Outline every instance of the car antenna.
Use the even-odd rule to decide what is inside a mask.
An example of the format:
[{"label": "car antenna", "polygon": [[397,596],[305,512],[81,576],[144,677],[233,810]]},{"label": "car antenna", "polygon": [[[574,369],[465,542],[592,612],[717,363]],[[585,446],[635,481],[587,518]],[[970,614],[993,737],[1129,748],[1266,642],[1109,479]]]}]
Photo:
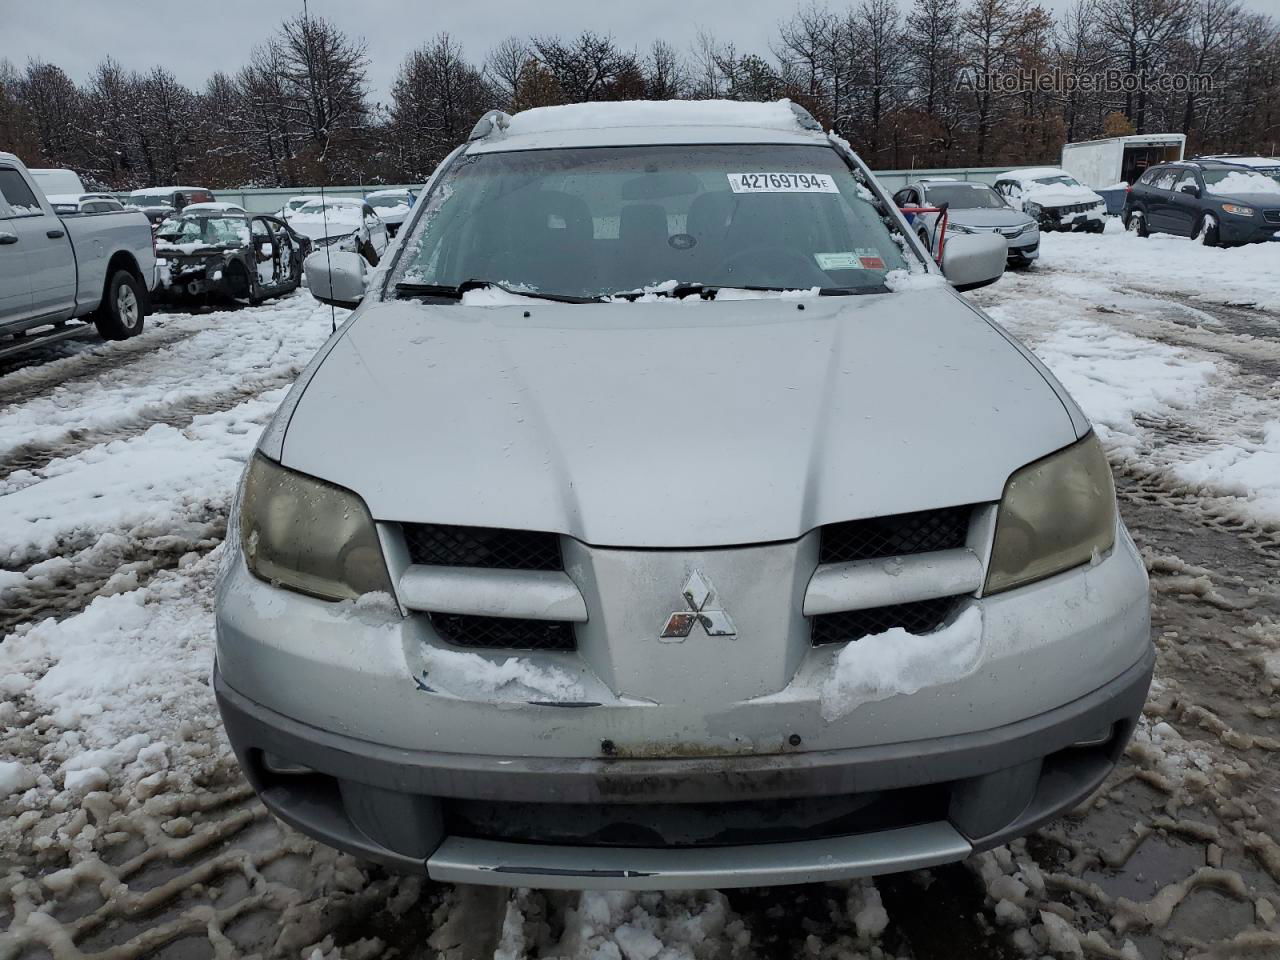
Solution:
[{"label": "car antenna", "polygon": [[[324,181],[320,186],[320,193],[322,204],[322,215],[324,227],[324,235],[323,239],[328,240],[327,206]],[[331,243],[325,242],[324,248],[330,281],[330,293],[332,297],[332,286]],[[336,309],[332,300],[330,298],[331,320],[331,334],[336,332]],[[325,168],[324,180],[328,180],[327,162]]]}]

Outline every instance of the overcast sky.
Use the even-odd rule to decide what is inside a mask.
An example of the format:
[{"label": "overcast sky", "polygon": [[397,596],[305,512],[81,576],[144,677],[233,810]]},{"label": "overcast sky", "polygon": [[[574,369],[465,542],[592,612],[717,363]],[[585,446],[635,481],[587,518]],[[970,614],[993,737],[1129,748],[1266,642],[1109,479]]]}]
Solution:
[{"label": "overcast sky", "polygon": [[[328,17],[367,42],[371,60],[370,77],[374,98],[383,101],[405,53],[444,30],[462,43],[469,58],[477,62],[504,36],[549,33],[571,35],[587,29],[612,35],[622,46],[643,51],[654,38],[662,37],[685,49],[702,27],[719,40],[764,53],[776,35],[777,23],[799,5],[791,0],[473,0],[309,0],[311,13]],[[250,48],[268,36],[282,19],[302,10],[302,0],[20,0],[0,0],[0,56],[22,66],[30,56],[57,63],[79,83],[107,53],[131,70],[164,65],[186,84],[198,89],[215,69],[234,71],[246,62]],[[1247,5],[1259,11],[1280,12],[1280,0],[1247,0]],[[1050,9],[1064,9],[1070,0],[1039,0]],[[839,1],[829,4],[837,10],[849,5]]]}]

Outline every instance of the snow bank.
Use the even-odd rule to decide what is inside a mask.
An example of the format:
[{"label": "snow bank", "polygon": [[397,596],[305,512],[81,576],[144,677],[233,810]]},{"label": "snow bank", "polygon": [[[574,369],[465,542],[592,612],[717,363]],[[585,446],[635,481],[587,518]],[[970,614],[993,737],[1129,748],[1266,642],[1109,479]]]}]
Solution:
[{"label": "snow bank", "polygon": [[1174,464],[1174,474],[1186,482],[1228,495],[1241,497],[1249,500],[1250,512],[1267,519],[1280,520],[1280,421],[1271,421],[1266,427],[1261,442],[1242,438],[1236,443],[1221,446],[1204,456],[1190,462]]},{"label": "snow bank", "polygon": [[970,606],[950,625],[930,634],[914,635],[899,627],[846,644],[837,658],[832,672],[822,686],[820,700],[822,716],[829,721],[845,716],[862,704],[914,693],[926,686],[939,685],[965,677],[976,669],[982,658],[982,613],[978,606]]},{"label": "snow bank", "polygon": [[784,99],[771,103],[753,103],[722,100],[680,101],[628,101],[575,104],[535,108],[515,114],[507,130],[509,136],[608,127],[715,126],[744,126],[801,132],[789,100]]},{"label": "snow bank", "polygon": [[449,650],[423,645],[424,681],[431,690],[463,698],[485,698],[497,700],[547,700],[568,702],[582,700],[586,694],[583,685],[570,673],[555,667],[543,667],[518,657],[510,657],[501,662],[473,653]]},{"label": "snow bank", "polygon": [[1273,242],[1229,248],[1205,248],[1183,237],[1157,234],[1145,239],[1126,232],[1117,218],[1109,221],[1104,234],[1062,233],[1042,233],[1040,265],[1044,268],[1185,295],[1204,302],[1251,305],[1280,313],[1280,244]]}]

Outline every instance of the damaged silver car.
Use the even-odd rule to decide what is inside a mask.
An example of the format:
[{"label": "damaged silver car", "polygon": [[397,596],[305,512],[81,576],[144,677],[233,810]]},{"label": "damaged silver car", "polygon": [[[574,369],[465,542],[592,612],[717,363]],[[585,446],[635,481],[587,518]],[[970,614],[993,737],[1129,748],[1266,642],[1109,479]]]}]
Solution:
[{"label": "damaged silver car", "polygon": [[306,265],[311,291],[323,300],[359,306],[312,361],[261,438],[238,493],[217,598],[216,698],[239,763],[267,806],[288,824],[358,856],[442,881],[536,887],[662,889],[798,883],[928,867],[1006,842],[1061,814],[1097,788],[1120,756],[1140,716],[1153,668],[1146,570],[1118,515],[1109,465],[1087,419],[1054,377],[1010,335],[954,290],[999,278],[1008,252],[999,235],[954,236],[939,268],[858,156],[789,103],[582,104],[487,116],[436,173],[379,271],[351,251],[316,252]]},{"label": "damaged silver car", "polygon": [[296,290],[301,282],[303,262],[312,249],[311,240],[274,216],[250,215],[237,205],[218,203],[194,204],[161,225],[155,236],[159,281],[155,296],[173,302],[184,301],[237,300],[255,303]]}]

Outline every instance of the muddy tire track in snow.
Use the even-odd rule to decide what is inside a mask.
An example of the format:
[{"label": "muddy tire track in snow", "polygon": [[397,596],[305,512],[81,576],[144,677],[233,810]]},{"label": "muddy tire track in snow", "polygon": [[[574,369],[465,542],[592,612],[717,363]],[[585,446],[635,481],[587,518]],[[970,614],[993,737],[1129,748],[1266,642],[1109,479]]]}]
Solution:
[{"label": "muddy tire track in snow", "polygon": [[104,373],[122,370],[149,359],[154,352],[195,336],[205,328],[198,326],[176,326],[166,325],[125,341],[103,344],[97,348],[30,366],[19,366],[0,375],[0,409],[21,404],[42,396],[55,387],[78,383]]},{"label": "muddy tire track in snow", "polygon": [[38,471],[54,460],[67,457],[99,445],[140,435],[158,423],[180,428],[186,427],[198,416],[221,412],[269,391],[292,384],[300,368],[291,367],[268,376],[248,380],[236,387],[203,395],[195,394],[170,403],[147,405],[132,413],[122,422],[98,429],[71,429],[55,441],[26,444],[0,455],[0,484],[18,471]]},{"label": "muddy tire track in snow", "polygon": [[210,552],[222,542],[226,531],[226,514],[214,513],[203,519],[194,518],[179,532],[139,539],[117,534],[103,534],[94,543],[37,561],[21,571],[26,579],[0,589],[0,642],[8,631],[20,625],[52,617],[59,619],[80,612],[97,597],[135,589],[146,585],[160,572],[172,569]]}]

